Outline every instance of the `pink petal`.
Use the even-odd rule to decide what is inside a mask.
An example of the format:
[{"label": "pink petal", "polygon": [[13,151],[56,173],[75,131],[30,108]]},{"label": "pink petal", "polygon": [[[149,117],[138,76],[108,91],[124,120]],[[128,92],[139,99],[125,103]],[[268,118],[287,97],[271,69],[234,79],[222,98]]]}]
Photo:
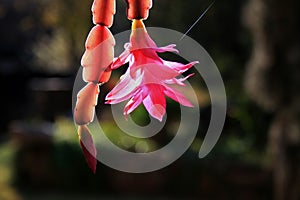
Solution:
[{"label": "pink petal", "polygon": [[154,48],[142,48],[144,49],[139,49],[133,50],[131,51],[134,56],[136,64],[139,65],[146,63],[158,63],[163,64],[163,63],[162,59],[158,56],[155,50],[152,49]]},{"label": "pink petal", "polygon": [[161,121],[166,111],[166,102],[162,89],[163,89],[162,86],[154,84],[149,84],[146,86],[148,91],[146,91],[144,92],[149,94],[145,97],[143,101],[143,103],[146,109],[151,116]]},{"label": "pink petal", "polygon": [[194,65],[199,63],[200,62],[196,61],[186,64],[186,65],[181,63],[168,61],[164,61],[164,64],[175,70],[180,73],[182,73],[186,71]]},{"label": "pink petal", "polygon": [[193,107],[193,106],[187,98],[186,100],[186,98],[183,94],[178,91],[177,91],[174,89],[169,87],[165,87],[164,93],[169,97],[174,100],[183,105],[189,107]]},{"label": "pink petal", "polygon": [[161,47],[153,48],[153,50],[160,53],[167,52],[172,52],[179,53],[179,51],[173,47],[177,46],[174,44],[170,44],[170,45],[163,47]]},{"label": "pink petal", "polygon": [[106,99],[107,100],[120,99],[131,95],[131,93],[133,93],[141,83],[143,76],[139,76],[137,79],[137,80],[132,79],[128,73],[127,71],[121,78],[121,81],[107,94]]},{"label": "pink petal", "polygon": [[126,117],[135,109],[140,105],[143,99],[142,92],[140,92],[138,93],[132,97],[132,98],[126,105],[124,109],[124,113],[123,113]]},{"label": "pink petal", "polygon": [[144,49],[151,48],[155,48],[157,47],[155,43],[150,37],[147,32],[145,28],[144,27],[142,28],[137,28],[133,30],[132,31],[130,39],[130,43],[132,44],[132,50]]},{"label": "pink petal", "polygon": [[79,126],[78,128],[78,132],[80,143],[80,145],[82,149],[86,160],[93,173],[96,173],[97,158],[96,160],[97,151],[94,144],[92,137],[89,130],[87,126],[83,125],[85,126]]},{"label": "pink petal", "polygon": [[180,79],[175,78],[163,81],[165,82],[163,83],[172,84],[176,84],[181,86],[185,86],[186,84],[184,83],[182,83],[190,77],[194,75],[194,73],[193,73],[191,74],[190,74],[187,76],[183,78],[178,78]]},{"label": "pink petal", "polygon": [[111,69],[116,69],[125,64],[128,62],[129,62],[129,61],[131,57],[132,56],[128,50],[125,50],[119,57],[114,60],[112,64]]},{"label": "pink petal", "polygon": [[142,70],[143,68],[142,69],[143,64],[138,64],[138,62],[130,62],[128,70],[129,70],[130,77],[133,79],[137,79],[139,77],[144,75],[144,71]]},{"label": "pink petal", "polygon": [[95,109],[95,107],[97,104],[98,99],[98,95],[100,91],[98,84],[90,83],[88,83],[85,87],[81,89],[77,95],[77,100],[74,112],[74,119],[76,124],[80,125],[84,125],[89,123],[93,121]]},{"label": "pink petal", "polygon": [[162,119],[166,111],[164,106],[163,106],[159,104],[154,104],[152,101],[151,97],[149,96],[147,96],[143,101],[143,103],[146,109],[151,116],[159,120],[160,121],[162,121]]},{"label": "pink petal", "polygon": [[179,75],[180,74],[176,71],[167,66],[159,64],[151,63],[147,64],[145,64],[142,66],[145,72],[144,74],[145,78],[145,79],[150,81],[154,78],[157,80],[166,80],[171,79]]},{"label": "pink petal", "polygon": [[136,88],[135,90],[128,94],[122,97],[117,99],[114,99],[112,98],[113,99],[109,99],[104,103],[109,104],[116,104],[129,99],[130,98],[131,98],[136,95],[136,94],[140,92],[140,87]]},{"label": "pink petal", "polygon": [[141,65],[143,65],[146,63],[152,63],[163,64],[163,62],[161,58],[157,55],[157,53],[150,48],[145,48],[147,49],[139,49],[131,51],[130,51],[133,56],[129,63],[129,65],[131,68],[133,64],[134,65],[138,67]]}]

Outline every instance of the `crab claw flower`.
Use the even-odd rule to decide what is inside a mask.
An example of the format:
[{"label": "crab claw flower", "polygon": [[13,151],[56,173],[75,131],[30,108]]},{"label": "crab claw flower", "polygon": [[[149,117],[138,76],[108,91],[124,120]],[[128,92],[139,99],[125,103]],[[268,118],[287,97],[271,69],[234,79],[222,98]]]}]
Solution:
[{"label": "crab claw flower", "polygon": [[186,64],[182,64],[177,62],[165,61],[158,56],[157,52],[178,52],[173,44],[165,47],[157,47],[155,43],[148,34],[142,21],[143,20],[133,20],[132,31],[130,38],[130,43],[125,44],[125,51],[111,64],[111,69],[115,69],[123,65],[128,62],[129,66],[125,74],[121,76],[119,83],[106,95],[106,104],[115,104],[127,100],[129,100],[124,109],[124,114],[126,117],[136,108],[142,103],[151,116],[161,121],[166,112],[166,102],[165,95],[185,106],[192,107],[192,105],[184,95],[171,86],[175,84],[180,86],[184,86],[183,82],[194,74],[191,74],[184,78],[177,78],[177,77],[199,62],[193,62]]}]

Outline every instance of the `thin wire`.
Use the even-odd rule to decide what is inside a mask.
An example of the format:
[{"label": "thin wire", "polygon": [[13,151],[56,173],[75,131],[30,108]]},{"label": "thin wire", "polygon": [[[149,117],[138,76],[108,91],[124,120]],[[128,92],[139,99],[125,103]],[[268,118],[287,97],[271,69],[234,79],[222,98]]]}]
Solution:
[{"label": "thin wire", "polygon": [[200,20],[207,12],[212,6],[215,2],[214,0],[206,9],[198,18],[193,24],[184,34],[179,40],[180,41],[189,33]]}]

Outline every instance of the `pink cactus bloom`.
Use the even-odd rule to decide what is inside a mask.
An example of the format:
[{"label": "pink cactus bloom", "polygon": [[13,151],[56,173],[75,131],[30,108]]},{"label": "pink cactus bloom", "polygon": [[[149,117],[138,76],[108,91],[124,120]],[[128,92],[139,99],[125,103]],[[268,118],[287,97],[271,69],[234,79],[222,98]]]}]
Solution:
[{"label": "pink cactus bloom", "polygon": [[126,105],[123,113],[126,117],[142,103],[151,116],[161,121],[166,112],[166,102],[165,95],[185,106],[192,107],[192,105],[188,99],[180,92],[171,87],[172,85],[176,84],[182,86],[186,85],[182,82],[194,74],[191,74],[184,78],[177,78],[177,77],[199,62],[192,62],[185,65],[180,63],[162,60],[157,54],[157,52],[178,52],[174,47],[176,45],[169,45],[165,47],[157,47],[153,40],[149,36],[142,21],[143,20],[133,20],[132,31],[130,38],[130,43],[125,44],[125,51],[116,59],[114,61],[111,68],[115,69],[123,65],[128,62],[129,66],[125,74],[121,76],[119,83],[114,87],[106,97],[106,104],[115,104],[129,99],[129,101]]}]

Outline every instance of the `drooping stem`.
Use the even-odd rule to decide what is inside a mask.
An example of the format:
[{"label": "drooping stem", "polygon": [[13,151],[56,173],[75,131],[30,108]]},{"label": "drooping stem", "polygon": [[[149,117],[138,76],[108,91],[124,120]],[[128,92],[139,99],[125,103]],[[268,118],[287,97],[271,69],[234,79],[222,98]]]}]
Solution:
[{"label": "drooping stem", "polygon": [[80,144],[87,162],[94,173],[96,172],[97,158],[96,160],[97,152],[91,134],[87,125],[93,120],[98,97],[100,91],[99,87],[99,83],[107,82],[109,80],[111,72],[110,66],[113,60],[114,54],[114,49],[115,41],[113,36],[108,28],[112,26],[113,22],[113,17],[115,13],[115,0],[94,0],[91,10],[93,14],[93,22],[95,25],[91,30],[87,38],[85,45],[86,49],[81,60],[81,64],[83,67],[83,80],[88,83],[84,88],[81,89],[77,95],[77,100],[74,112],[74,118],[75,122],[78,126],[78,133]]},{"label": "drooping stem", "polygon": [[149,13],[149,9],[151,9],[152,5],[152,0],[125,0],[127,4],[127,16],[129,20],[138,19],[144,19],[144,20],[148,18]]},{"label": "drooping stem", "polygon": [[94,24],[98,24],[104,26],[111,27],[113,23],[113,17],[116,11],[115,0],[94,0],[91,10],[93,14],[93,22]]}]

